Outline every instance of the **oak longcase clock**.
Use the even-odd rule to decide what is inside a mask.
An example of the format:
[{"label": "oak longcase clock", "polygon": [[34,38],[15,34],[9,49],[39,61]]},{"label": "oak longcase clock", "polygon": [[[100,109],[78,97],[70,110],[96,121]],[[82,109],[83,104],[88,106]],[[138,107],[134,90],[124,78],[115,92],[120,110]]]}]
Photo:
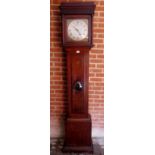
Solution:
[{"label": "oak longcase clock", "polygon": [[90,49],[93,45],[92,40],[92,28],[93,22],[92,20],[95,8],[95,4],[92,2],[84,2],[80,3],[62,3],[60,7],[62,19],[62,40],[64,52],[66,52],[67,58],[67,78],[68,88],[67,86],[68,92],[68,108],[65,126],[65,138],[63,152],[93,152],[93,148],[91,136],[91,117],[88,112],[88,95],[89,61],[89,53]]}]

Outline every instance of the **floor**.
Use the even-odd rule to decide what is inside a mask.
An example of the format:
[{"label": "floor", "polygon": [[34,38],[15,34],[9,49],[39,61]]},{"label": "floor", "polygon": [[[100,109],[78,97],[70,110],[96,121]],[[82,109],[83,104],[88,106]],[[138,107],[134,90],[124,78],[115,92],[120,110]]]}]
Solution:
[{"label": "floor", "polygon": [[96,144],[94,144],[93,148],[94,146],[94,153],[93,154],[87,153],[62,153],[61,148],[62,150],[62,146],[60,145],[54,148],[53,149],[51,145],[51,151],[50,155],[104,155],[104,151],[103,147],[102,149],[100,145]]}]

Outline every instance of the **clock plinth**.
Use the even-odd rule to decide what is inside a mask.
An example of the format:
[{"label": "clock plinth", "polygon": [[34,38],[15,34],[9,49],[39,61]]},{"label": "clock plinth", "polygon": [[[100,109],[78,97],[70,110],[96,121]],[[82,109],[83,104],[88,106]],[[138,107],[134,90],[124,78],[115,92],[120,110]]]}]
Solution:
[{"label": "clock plinth", "polygon": [[88,112],[88,97],[89,63],[89,52],[92,45],[92,17],[94,13],[95,6],[94,3],[82,2],[84,3],[62,3],[61,7],[62,23],[62,27],[63,33],[62,37],[64,53],[65,51],[67,54],[67,67],[68,99],[68,108],[66,121],[65,126],[65,136],[63,152],[93,152],[93,147],[91,135],[92,125],[91,117]]},{"label": "clock plinth", "polygon": [[87,118],[79,118],[81,119],[73,118],[67,118],[66,123],[65,140],[64,145],[63,152],[87,152],[92,153],[93,151],[93,146],[91,136],[91,118],[90,116]]}]

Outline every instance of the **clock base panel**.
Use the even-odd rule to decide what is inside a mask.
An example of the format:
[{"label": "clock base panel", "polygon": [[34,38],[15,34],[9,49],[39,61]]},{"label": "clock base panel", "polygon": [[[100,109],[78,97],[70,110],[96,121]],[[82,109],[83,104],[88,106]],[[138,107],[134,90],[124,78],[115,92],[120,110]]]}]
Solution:
[{"label": "clock base panel", "polygon": [[93,148],[91,136],[91,120],[90,116],[87,118],[68,118],[66,122],[65,140],[64,145],[63,152],[93,152]]}]

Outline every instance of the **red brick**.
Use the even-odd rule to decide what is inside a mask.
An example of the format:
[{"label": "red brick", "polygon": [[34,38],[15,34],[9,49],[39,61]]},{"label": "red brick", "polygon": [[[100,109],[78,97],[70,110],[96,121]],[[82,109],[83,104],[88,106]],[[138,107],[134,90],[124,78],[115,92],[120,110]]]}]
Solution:
[{"label": "red brick", "polygon": [[104,22],[104,18],[94,18],[94,22]]},{"label": "red brick", "polygon": [[94,32],[99,33],[104,33],[104,29],[102,28],[96,28],[95,27]]},{"label": "red brick", "polygon": [[91,53],[102,54],[103,54],[103,50],[101,50],[95,49],[97,50],[93,49],[91,52]]},{"label": "red brick", "polygon": [[90,69],[90,72],[93,72],[98,73],[96,72],[101,73],[102,71],[102,69],[98,69],[97,68],[93,69]]},{"label": "red brick", "polygon": [[99,6],[99,4],[96,8],[97,11],[103,11],[103,6]]},{"label": "red brick", "polygon": [[104,26],[104,24],[102,23],[98,23],[98,27],[99,27],[103,28]]},{"label": "red brick", "polygon": [[98,38],[104,38],[104,34],[98,34],[98,36],[97,34]]},{"label": "red brick", "polygon": [[94,39],[94,42],[97,43],[103,43],[103,39]]},{"label": "red brick", "polygon": [[93,63],[103,63],[103,60],[101,59],[91,59],[90,62]]},{"label": "red brick", "polygon": [[100,12],[100,16],[104,16],[104,12]]},{"label": "red brick", "polygon": [[102,44],[97,44],[97,48],[104,48],[104,45]]},{"label": "red brick", "polygon": [[100,78],[94,77],[96,78],[92,77],[91,76],[90,81],[102,81],[102,78]]}]

